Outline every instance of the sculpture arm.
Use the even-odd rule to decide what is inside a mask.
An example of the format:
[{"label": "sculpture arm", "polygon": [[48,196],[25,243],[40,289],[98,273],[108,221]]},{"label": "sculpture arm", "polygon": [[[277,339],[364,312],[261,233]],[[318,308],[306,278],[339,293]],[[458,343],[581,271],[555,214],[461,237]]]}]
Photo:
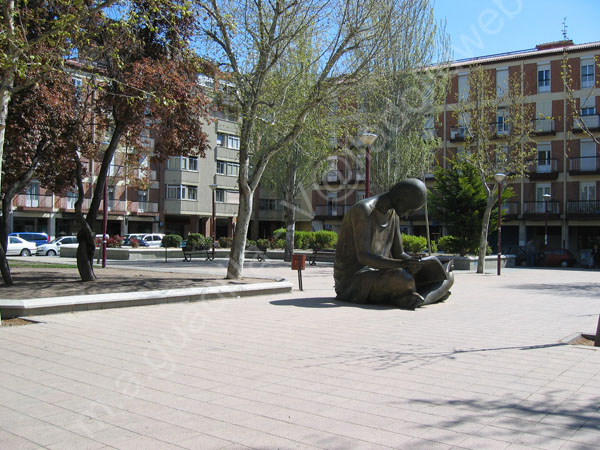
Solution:
[{"label": "sculpture arm", "polygon": [[421,267],[421,262],[403,253],[400,257],[394,258],[379,255],[373,252],[371,248],[371,239],[372,241],[369,213],[365,208],[352,210],[353,216],[351,217],[353,228],[353,236],[357,259],[361,265],[380,270],[402,268],[409,270],[411,273],[415,273]]}]

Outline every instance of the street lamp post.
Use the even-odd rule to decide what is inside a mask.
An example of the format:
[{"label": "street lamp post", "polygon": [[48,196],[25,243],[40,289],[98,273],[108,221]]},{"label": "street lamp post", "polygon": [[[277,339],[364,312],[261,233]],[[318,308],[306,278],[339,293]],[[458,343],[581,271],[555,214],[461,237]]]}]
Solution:
[{"label": "street lamp post", "polygon": [[365,174],[365,198],[371,197],[370,196],[370,146],[374,143],[378,136],[373,133],[362,133],[359,137],[361,142],[366,148]]},{"label": "street lamp post", "polygon": [[498,230],[497,253],[497,275],[500,276],[501,274],[501,196],[502,184],[506,176],[505,174],[501,173],[495,173],[494,177],[498,184],[497,191],[498,189]]},{"label": "street lamp post", "polygon": [[216,223],[215,200],[215,193],[217,186],[216,184],[210,184],[209,186],[212,192],[212,216],[211,225],[212,247],[212,259],[214,262],[215,254],[216,229]]},{"label": "street lamp post", "polygon": [[551,195],[547,193],[543,195],[545,207],[545,228],[544,247],[544,251],[548,252],[548,201],[550,200],[551,196]]}]

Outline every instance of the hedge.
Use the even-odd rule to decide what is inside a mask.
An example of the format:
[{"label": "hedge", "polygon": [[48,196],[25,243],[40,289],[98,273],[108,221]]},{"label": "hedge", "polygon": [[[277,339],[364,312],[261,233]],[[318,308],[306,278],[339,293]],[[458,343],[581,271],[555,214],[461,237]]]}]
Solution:
[{"label": "hedge", "polygon": [[162,240],[161,245],[163,247],[169,248],[170,247],[180,247],[183,240],[183,239],[180,235],[172,234],[170,235],[165,235]]}]

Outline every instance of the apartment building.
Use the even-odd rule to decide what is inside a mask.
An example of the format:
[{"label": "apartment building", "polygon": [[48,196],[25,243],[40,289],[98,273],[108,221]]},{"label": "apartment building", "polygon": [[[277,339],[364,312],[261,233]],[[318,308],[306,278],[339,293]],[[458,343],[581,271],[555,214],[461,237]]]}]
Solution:
[{"label": "apartment building", "polygon": [[[598,147],[600,136],[600,81],[598,75],[600,51],[600,42],[576,45],[569,40],[539,45],[534,49],[459,61],[451,65],[450,89],[436,128],[437,135],[441,137],[440,162],[444,165],[462,152],[467,128],[457,117],[455,110],[458,99],[467,94],[469,69],[475,64],[480,65],[495,79],[498,92],[506,88],[507,81],[512,74],[520,74],[526,103],[531,105],[536,115],[531,117],[534,129],[533,142],[537,155],[527,166],[527,176],[521,179],[510,179],[509,183],[516,195],[503,205],[507,214],[503,220],[502,235],[503,250],[516,245],[524,245],[531,238],[538,249],[543,249],[546,228],[548,232],[548,245],[550,249],[568,248],[582,261],[587,261],[587,255],[594,243],[600,243],[600,202],[597,195],[600,178]],[[496,137],[501,140],[507,132],[503,110],[499,108],[495,121],[490,124],[496,131]],[[569,68],[570,87],[563,84],[562,69],[565,59]],[[491,235],[490,242],[495,242],[495,236]]]}]

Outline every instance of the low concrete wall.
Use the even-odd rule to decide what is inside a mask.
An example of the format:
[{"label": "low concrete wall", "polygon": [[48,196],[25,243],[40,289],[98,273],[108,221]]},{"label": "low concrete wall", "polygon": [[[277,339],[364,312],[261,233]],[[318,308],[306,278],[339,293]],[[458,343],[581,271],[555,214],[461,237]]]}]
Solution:
[{"label": "low concrete wall", "polygon": [[[454,270],[465,270],[472,271],[477,269],[478,263],[478,258],[474,256],[467,256],[463,257],[457,256],[449,256],[454,262]],[[485,270],[492,270],[497,268],[497,255],[490,255],[485,257]],[[515,266],[515,255],[501,255],[501,267],[503,268]]]}]

